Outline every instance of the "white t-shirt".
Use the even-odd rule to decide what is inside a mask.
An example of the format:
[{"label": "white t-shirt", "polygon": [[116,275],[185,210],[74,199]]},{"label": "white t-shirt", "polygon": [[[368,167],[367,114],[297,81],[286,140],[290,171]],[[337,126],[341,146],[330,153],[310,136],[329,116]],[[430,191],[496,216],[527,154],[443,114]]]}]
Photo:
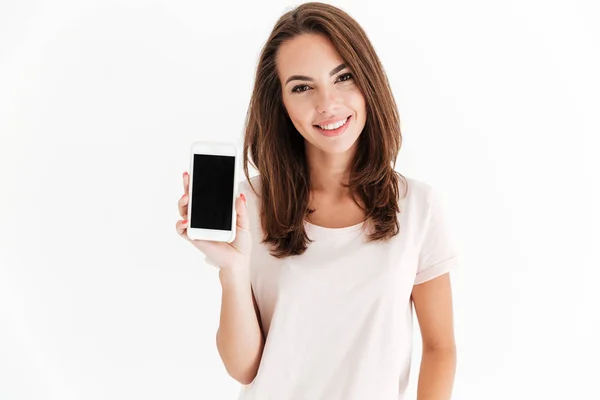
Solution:
[{"label": "white t-shirt", "polygon": [[[400,233],[387,242],[365,242],[366,232],[361,234],[362,224],[338,229],[320,227],[306,222],[307,235],[314,240],[303,255],[278,259],[270,255],[267,246],[259,243],[263,236],[259,218],[259,199],[244,179],[238,188],[246,197],[254,243],[251,258],[251,282],[260,312],[266,339],[264,350],[257,375],[251,384],[242,386],[238,400],[398,400],[404,398],[410,371],[413,333],[411,292],[414,285],[430,280],[456,267],[458,262],[440,204],[431,186],[407,177],[408,193],[400,202]],[[260,192],[259,177],[252,177],[252,184]],[[405,194],[401,180],[400,195]]]}]

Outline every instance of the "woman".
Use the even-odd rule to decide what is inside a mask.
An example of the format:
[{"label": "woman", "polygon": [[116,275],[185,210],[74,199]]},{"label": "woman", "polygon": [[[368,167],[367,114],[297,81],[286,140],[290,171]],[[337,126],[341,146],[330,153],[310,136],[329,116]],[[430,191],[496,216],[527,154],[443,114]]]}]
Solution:
[{"label": "woman", "polygon": [[[398,111],[383,68],[363,29],[347,14],[334,6],[318,3],[307,3],[281,16],[260,55],[253,94],[250,102],[244,144],[244,169],[247,180],[240,183],[240,196],[236,201],[238,234],[232,244],[201,241],[192,241],[219,270],[223,298],[216,346],[229,374],[244,385],[239,399],[379,400],[403,398],[409,378],[412,343],[412,304],[416,311],[423,340],[423,353],[418,386],[418,399],[450,399],[456,364],[450,280],[447,272],[457,264],[440,205],[430,185],[404,177],[393,170],[401,144]],[[187,216],[188,175],[184,173],[184,195],[178,204],[181,217]],[[177,222],[178,233],[187,239],[185,221]],[[258,169],[260,175],[249,178],[248,162]]]}]

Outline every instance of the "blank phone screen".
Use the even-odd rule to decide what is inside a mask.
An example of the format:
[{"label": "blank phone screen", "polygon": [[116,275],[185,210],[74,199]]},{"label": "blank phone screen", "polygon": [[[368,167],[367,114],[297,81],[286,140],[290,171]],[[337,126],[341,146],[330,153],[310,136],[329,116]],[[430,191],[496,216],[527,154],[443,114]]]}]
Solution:
[{"label": "blank phone screen", "polygon": [[192,202],[190,228],[221,230],[230,231],[232,222],[232,206],[234,191],[235,156],[194,154],[192,191],[191,196]]}]

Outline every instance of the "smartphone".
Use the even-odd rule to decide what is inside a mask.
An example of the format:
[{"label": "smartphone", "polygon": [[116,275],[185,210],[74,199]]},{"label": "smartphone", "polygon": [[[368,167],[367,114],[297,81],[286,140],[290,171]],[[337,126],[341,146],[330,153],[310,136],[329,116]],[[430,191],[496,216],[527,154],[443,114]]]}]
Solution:
[{"label": "smartphone", "polygon": [[191,147],[190,162],[188,217],[189,224],[187,230],[188,238],[194,239],[226,242],[230,243],[235,239],[236,231],[236,218],[235,201],[237,194],[238,168],[239,155],[237,146],[233,143],[198,141],[193,143]]}]

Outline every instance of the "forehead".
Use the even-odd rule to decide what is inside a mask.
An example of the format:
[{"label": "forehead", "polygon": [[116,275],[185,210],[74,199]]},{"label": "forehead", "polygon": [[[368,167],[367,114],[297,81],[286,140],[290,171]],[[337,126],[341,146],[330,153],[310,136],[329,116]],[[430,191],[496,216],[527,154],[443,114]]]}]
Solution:
[{"label": "forehead", "polygon": [[343,62],[343,60],[329,39],[323,35],[313,34],[302,34],[284,42],[279,48],[276,58],[277,69],[280,76],[283,79],[292,74],[302,74],[317,77],[322,75],[326,75],[334,68]]}]

